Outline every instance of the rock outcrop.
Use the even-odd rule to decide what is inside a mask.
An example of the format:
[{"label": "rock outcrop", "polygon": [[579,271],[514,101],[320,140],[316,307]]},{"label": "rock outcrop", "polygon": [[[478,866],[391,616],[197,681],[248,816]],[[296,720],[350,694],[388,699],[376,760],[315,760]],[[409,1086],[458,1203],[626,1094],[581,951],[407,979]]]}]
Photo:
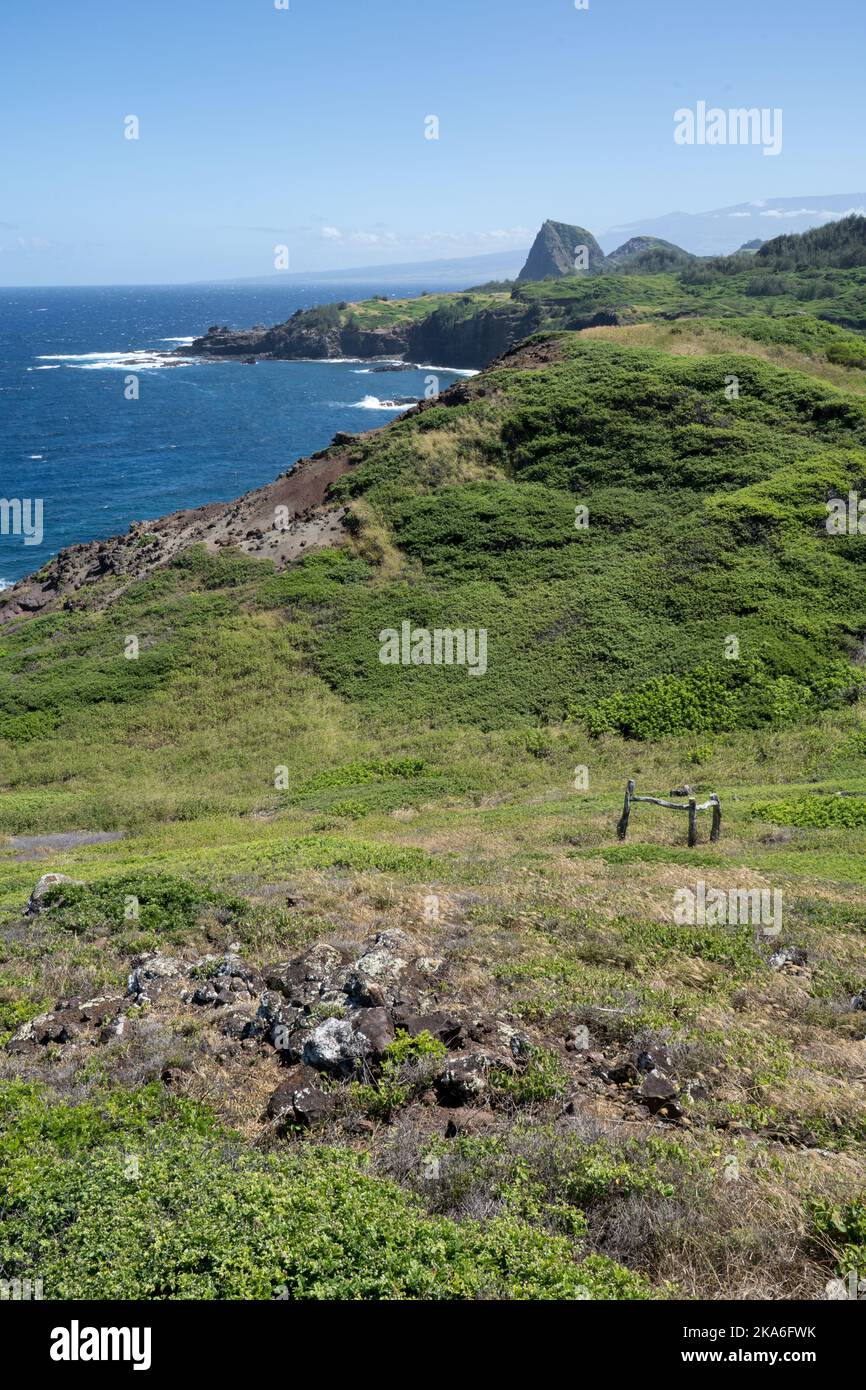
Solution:
[{"label": "rock outcrop", "polygon": [[408,319],[389,328],[360,329],[351,322],[329,324],[312,314],[298,314],[275,327],[233,331],[226,327],[212,328],[189,346],[177,350],[179,355],[243,361],[253,359],[317,360],[350,357],[373,361],[385,358],[398,359],[401,365],[439,363],[458,368],[480,370],[535,328],[526,305],[510,301],[460,316],[438,307],[421,319]]},{"label": "rock outcrop", "polygon": [[[539,1058],[558,1069],[562,1085],[554,1088],[563,1116],[600,1106],[640,1122],[691,1124],[685,1112],[705,1089],[702,1076],[682,1076],[677,1052],[662,1038],[645,1033],[624,1052],[620,1043],[594,1043],[585,1024],[528,1032],[506,1008],[479,1007],[464,996],[452,974],[447,940],[441,956],[401,927],[377,931],[356,945],[320,940],[298,954],[257,967],[242,959],[235,944],[223,953],[196,956],[150,952],[131,959],[126,991],[58,1000],[52,1009],[18,1026],[5,1047],[23,1070],[83,1064],[96,1047],[112,1047],[147,1056],[168,1041],[167,1055],[174,1059],[177,1038],[198,1038],[196,1059],[158,1066],[165,1086],[185,1090],[184,1065],[240,1088],[235,1104],[241,1108],[247,1086],[259,1098],[250,1100],[245,1121],[278,1133],[290,1128],[311,1129],[333,1122],[358,1133],[370,1123],[358,1113],[357,1094],[365,1095],[379,1121],[389,1119],[389,1094],[399,1106],[417,1101],[445,1135],[480,1132],[523,1097],[531,1101],[540,1079]],[[49,899],[40,910],[50,915],[56,905]],[[409,1039],[423,1039],[414,1052]]]},{"label": "rock outcrop", "polygon": [[631,238],[607,256],[604,268],[606,272],[656,274],[662,272],[680,270],[696,259],[693,255],[672,243],[656,237],[640,235]]},{"label": "rock outcrop", "polygon": [[[604,253],[592,233],[580,226],[547,220],[543,224],[536,237],[527,259],[518,277],[519,281],[535,281],[572,275],[583,271],[591,273],[601,271],[605,261]],[[585,254],[580,254],[585,247]]]}]

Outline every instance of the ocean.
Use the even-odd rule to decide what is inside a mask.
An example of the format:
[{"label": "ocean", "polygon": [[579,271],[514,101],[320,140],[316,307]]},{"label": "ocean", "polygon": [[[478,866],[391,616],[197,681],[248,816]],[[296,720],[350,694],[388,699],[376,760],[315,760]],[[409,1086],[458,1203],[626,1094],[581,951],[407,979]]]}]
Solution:
[{"label": "ocean", "polygon": [[[188,359],[172,366],[170,352],[216,323],[238,328],[283,321],[297,309],[332,300],[418,293],[414,288],[392,283],[379,286],[330,283],[287,288],[237,285],[0,289],[0,500],[23,502],[22,523],[16,529],[15,509],[0,508],[0,588],[32,572],[66,545],[123,533],[133,520],[148,520],[177,509],[231,498],[273,479],[301,457],[325,446],[337,430],[357,432],[386,422],[408,407],[387,405],[397,397],[423,398],[430,369],[372,373],[364,362],[198,362]],[[434,363],[442,390],[463,374]]]}]

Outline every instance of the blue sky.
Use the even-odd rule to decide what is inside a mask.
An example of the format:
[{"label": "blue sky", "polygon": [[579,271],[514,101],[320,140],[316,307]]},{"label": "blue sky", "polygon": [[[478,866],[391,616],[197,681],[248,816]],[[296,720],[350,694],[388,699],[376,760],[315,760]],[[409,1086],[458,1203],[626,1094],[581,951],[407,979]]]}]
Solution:
[{"label": "blue sky", "polygon": [[[566,0],[294,0],[286,12],[265,0],[41,0],[4,6],[0,25],[0,284],[148,283],[269,274],[277,243],[289,246],[290,268],[299,271],[466,255],[527,244],[544,217],[579,222],[594,230],[679,209],[693,212],[754,199],[864,189],[863,56],[866,51],[866,6],[859,0],[593,0],[585,11]],[[673,142],[673,111],[701,100],[717,105],[783,108],[782,154],[767,158],[758,147],[682,147]],[[129,114],[140,119],[140,139],[125,140],[122,123]],[[439,117],[439,140],[424,139],[424,119]]]}]

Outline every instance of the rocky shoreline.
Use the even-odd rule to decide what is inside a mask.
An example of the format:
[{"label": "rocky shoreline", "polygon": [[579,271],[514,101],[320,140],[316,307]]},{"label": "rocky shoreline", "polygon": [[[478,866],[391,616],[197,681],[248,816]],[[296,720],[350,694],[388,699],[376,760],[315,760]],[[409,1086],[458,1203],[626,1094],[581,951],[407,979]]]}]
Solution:
[{"label": "rocky shoreline", "polygon": [[[519,301],[509,301],[456,319],[438,308],[422,319],[411,319],[385,327],[362,329],[354,323],[322,324],[317,311],[298,311],[285,323],[236,331],[225,325],[212,325],[205,334],[177,350],[175,356],[238,361],[248,363],[264,360],[325,360],[352,358],[371,363],[374,369],[386,370],[388,359],[397,359],[397,367],[440,362],[461,370],[481,370],[538,328],[536,307]],[[583,328],[618,322],[616,314],[603,310],[569,326]]]}]

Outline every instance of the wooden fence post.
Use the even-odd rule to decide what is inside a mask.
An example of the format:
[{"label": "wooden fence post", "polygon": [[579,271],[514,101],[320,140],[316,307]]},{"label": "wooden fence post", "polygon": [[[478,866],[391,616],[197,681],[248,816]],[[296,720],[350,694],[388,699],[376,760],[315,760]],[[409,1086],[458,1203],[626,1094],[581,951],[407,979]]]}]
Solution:
[{"label": "wooden fence post", "polygon": [[713,803],[712,816],[712,823],[710,837],[710,841],[714,843],[719,841],[721,822],[721,809],[719,799],[717,795],[713,794],[711,798]]},{"label": "wooden fence post", "polygon": [[698,833],[697,826],[697,805],[695,797],[690,797],[688,801],[688,844],[690,848],[697,844]]},{"label": "wooden fence post", "polygon": [[630,813],[631,797],[635,788],[635,781],[630,779],[627,784],[625,795],[622,815],[617,827],[617,836],[619,840],[624,841],[626,837],[628,826]]}]

